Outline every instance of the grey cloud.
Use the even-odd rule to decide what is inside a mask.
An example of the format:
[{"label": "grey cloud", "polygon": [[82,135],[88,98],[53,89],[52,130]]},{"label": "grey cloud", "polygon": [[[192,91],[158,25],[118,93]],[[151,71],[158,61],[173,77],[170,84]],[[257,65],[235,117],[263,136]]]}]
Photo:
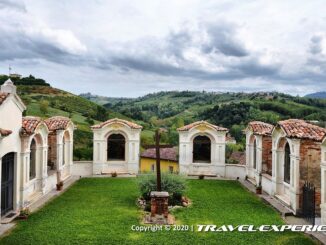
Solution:
[{"label": "grey cloud", "polygon": [[126,70],[135,70],[148,73],[164,76],[187,77],[196,79],[209,80],[222,80],[220,79],[229,80],[240,79],[245,78],[250,76],[253,77],[257,76],[258,77],[272,75],[276,75],[278,71],[278,67],[270,67],[261,65],[254,61],[249,61],[246,63],[242,63],[237,66],[235,65],[231,67],[226,71],[221,72],[217,72],[207,71],[202,69],[192,68],[179,67],[156,60],[149,57],[145,57],[141,58],[137,57],[131,57],[125,56],[123,57],[116,57],[107,62],[115,66],[121,67]]},{"label": "grey cloud", "polygon": [[236,27],[231,24],[223,22],[218,24],[208,24],[206,27],[206,31],[210,39],[209,43],[204,46],[203,49],[206,53],[211,52],[219,52],[227,56],[243,57],[249,55],[249,52],[241,42],[241,41],[236,39]]},{"label": "grey cloud", "polygon": [[[236,31],[234,30],[236,27],[230,24],[223,24],[201,23],[198,30],[190,30],[186,28],[177,32],[172,32],[164,39],[157,42],[147,41],[155,44],[149,48],[141,44],[128,45],[128,52],[121,52],[116,53],[107,51],[108,56],[101,59],[98,68],[104,68],[111,66],[122,68],[122,71],[128,72],[132,70],[164,76],[187,77],[205,80],[219,80],[224,79],[228,80],[245,78],[250,77],[277,76],[281,65],[264,65],[260,63],[256,54],[251,54],[241,43],[235,36]],[[200,55],[206,58],[212,56],[213,65],[217,66],[223,66],[222,71],[215,71],[209,70],[193,62],[193,60],[184,58],[184,52],[191,48],[201,51]],[[208,43],[201,35],[205,35],[209,37]],[[137,53],[138,49],[142,50],[141,53]],[[234,62],[230,61],[232,58]]]},{"label": "grey cloud", "polygon": [[314,35],[310,40],[310,52],[313,54],[318,54],[322,52],[322,45],[323,37],[320,35]]},{"label": "grey cloud", "polygon": [[25,59],[32,59],[39,58],[60,63],[61,59],[68,53],[63,50],[47,41],[40,38],[28,36],[26,33],[17,31],[18,32],[7,32],[1,29],[1,33],[0,46],[2,47],[0,50],[0,60]]},{"label": "grey cloud", "polygon": [[280,66],[278,65],[263,65],[258,62],[259,61],[252,59],[254,60],[250,60],[243,62],[240,64],[236,66],[234,66],[235,69],[239,69],[243,74],[245,76],[272,76],[277,75],[280,69]]},{"label": "grey cloud", "polygon": [[0,41],[0,61],[24,60],[26,61],[31,60],[35,60],[39,59],[56,63],[61,64],[71,65],[75,65],[94,64],[94,67],[97,61],[94,57],[90,56],[89,57],[80,55],[74,54],[70,52],[63,47],[58,44],[54,43],[50,37],[35,34],[31,35],[22,30],[18,27],[15,29],[4,29],[0,27],[1,38]]},{"label": "grey cloud", "polygon": [[3,9],[10,9],[18,11],[26,12],[26,8],[24,3],[22,1],[18,0],[0,0],[0,10]]},{"label": "grey cloud", "polygon": [[186,29],[178,32],[172,32],[168,35],[166,39],[168,44],[168,51],[172,54],[179,58],[184,58],[183,56],[183,52],[185,49],[186,48],[190,46],[192,41],[192,35],[189,30]]}]

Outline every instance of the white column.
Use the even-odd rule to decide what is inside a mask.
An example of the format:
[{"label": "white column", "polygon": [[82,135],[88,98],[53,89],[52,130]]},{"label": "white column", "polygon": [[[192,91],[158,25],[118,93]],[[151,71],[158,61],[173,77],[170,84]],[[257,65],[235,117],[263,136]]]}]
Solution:
[{"label": "white column", "polygon": [[62,150],[63,144],[63,132],[65,131],[59,130],[61,131],[57,131],[56,140],[56,154],[57,176],[57,180],[58,182],[62,181],[62,160],[63,154]]},{"label": "white column", "polygon": [[[70,140],[69,149],[69,162],[71,166],[73,163],[73,140]],[[71,137],[73,137],[72,135]]]},{"label": "white column", "polygon": [[46,145],[41,147],[42,160],[41,165],[42,165],[41,170],[41,185],[42,193],[45,194],[46,190],[46,185],[48,174],[47,175],[47,170],[48,152],[48,146]]},{"label": "white column", "polygon": [[94,146],[93,153],[93,174],[101,174],[102,170],[103,172],[104,165],[107,161],[107,148],[106,144],[107,144],[105,139],[94,139],[93,142],[93,148]]},{"label": "white column", "polygon": [[325,140],[321,149],[321,205],[320,203],[321,211],[321,223],[322,225],[326,225],[326,140]]},{"label": "white column", "polygon": [[[273,184],[272,189],[272,193],[273,195],[277,194],[277,186],[279,182],[279,165],[278,167],[279,159],[279,153],[280,153],[278,149],[273,148],[272,151],[272,184]],[[274,146],[274,141],[273,144]]]},{"label": "white column", "polygon": [[252,144],[248,144],[248,151],[249,149],[248,153],[249,151],[248,158],[248,177],[253,178],[254,176],[253,160],[253,152],[254,154],[253,146]]},{"label": "white column", "polygon": [[290,147],[291,151],[290,160],[291,165],[290,166],[290,192],[291,206],[296,213],[299,209],[299,205],[300,199],[299,201],[300,188],[299,184],[300,178],[300,169],[299,171],[300,165],[300,140],[292,139],[291,142]]},{"label": "white column", "polygon": [[26,152],[21,153],[21,167],[20,172],[21,170],[20,194],[20,202],[22,207],[24,207],[27,200],[27,194],[26,192],[28,187],[29,175],[30,151]]},{"label": "white column", "polygon": [[[0,184],[2,181],[2,158],[0,158]],[[2,204],[1,200],[1,195],[2,197],[1,189],[3,188],[0,188],[0,211],[1,209],[1,202]],[[1,214],[0,216],[0,223],[1,221]],[[1,140],[0,138],[0,142],[1,144]]]},{"label": "white column", "polygon": [[64,148],[64,161],[65,165],[63,166],[65,170],[66,175],[70,175],[71,171],[71,166],[73,162],[72,159],[72,142],[71,140],[66,140],[63,146]]},{"label": "white column", "polygon": [[189,166],[192,161],[191,159],[192,157],[191,146],[189,142],[180,142],[179,145],[179,172],[182,174],[188,174],[189,172]]}]

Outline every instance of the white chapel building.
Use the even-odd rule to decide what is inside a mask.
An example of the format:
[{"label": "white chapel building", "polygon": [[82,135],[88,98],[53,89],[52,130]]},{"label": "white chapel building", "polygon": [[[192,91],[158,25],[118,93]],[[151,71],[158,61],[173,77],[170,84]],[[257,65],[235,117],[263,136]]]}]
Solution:
[{"label": "white chapel building", "polygon": [[[40,198],[56,188],[57,181],[63,181],[70,177],[70,168],[73,163],[73,134],[74,126],[70,119],[58,117],[51,118],[45,121],[38,117],[23,117],[23,112],[26,108],[24,104],[17,94],[15,84],[9,79],[1,86],[0,95],[0,168],[1,172],[0,176],[1,190],[1,216],[0,220],[18,213],[23,208],[28,207],[34,203]],[[49,161],[50,159],[56,163],[52,167]],[[51,137],[52,133],[56,137]]]},{"label": "white chapel building", "polygon": [[179,169],[181,174],[194,175],[206,175],[225,176],[225,158],[226,136],[228,129],[211,124],[205,121],[198,121],[180,128],[178,129],[179,135]]},{"label": "white chapel building", "polygon": [[93,139],[93,174],[107,174],[111,173],[124,174],[137,174],[139,170],[140,135],[141,134],[142,126],[132,122],[116,118],[115,118],[91,127],[94,134]]}]

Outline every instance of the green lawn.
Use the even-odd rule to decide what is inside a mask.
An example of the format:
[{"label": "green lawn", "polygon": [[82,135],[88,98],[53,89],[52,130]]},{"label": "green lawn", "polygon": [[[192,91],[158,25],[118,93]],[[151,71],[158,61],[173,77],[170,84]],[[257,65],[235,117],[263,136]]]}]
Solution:
[{"label": "green lawn", "polygon": [[[116,178],[97,178],[95,179],[82,179],[62,195],[51,202],[39,211],[31,215],[27,221],[20,221],[16,229],[7,236],[0,240],[0,244],[79,244],[83,243],[102,244],[233,244],[301,244],[313,244],[312,240],[302,234],[287,232],[281,233],[269,232],[261,233],[257,232],[249,233],[230,232],[218,233],[176,232],[171,231],[139,233],[131,230],[131,226],[140,224],[142,213],[135,204],[138,193],[136,179]],[[174,213],[179,223],[188,225],[207,224],[225,225],[252,224],[257,225],[282,224],[282,221],[277,213],[253,195],[242,188],[239,183],[231,181],[189,180],[188,196],[193,202],[192,207],[180,209]]]}]

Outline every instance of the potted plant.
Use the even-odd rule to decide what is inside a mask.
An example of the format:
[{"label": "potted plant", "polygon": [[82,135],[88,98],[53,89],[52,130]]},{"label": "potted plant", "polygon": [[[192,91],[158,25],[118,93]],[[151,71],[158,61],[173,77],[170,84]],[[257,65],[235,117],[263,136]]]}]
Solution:
[{"label": "potted plant", "polygon": [[22,220],[26,220],[30,214],[30,212],[29,208],[23,208],[20,212],[18,218]]},{"label": "potted plant", "polygon": [[113,177],[117,177],[117,173],[116,172],[112,172],[111,175]]},{"label": "potted plant", "polygon": [[57,191],[61,191],[63,188],[63,181],[61,181],[56,184],[57,190]]},{"label": "potted plant", "polygon": [[262,194],[262,188],[259,184],[259,186],[256,186],[256,194]]}]

